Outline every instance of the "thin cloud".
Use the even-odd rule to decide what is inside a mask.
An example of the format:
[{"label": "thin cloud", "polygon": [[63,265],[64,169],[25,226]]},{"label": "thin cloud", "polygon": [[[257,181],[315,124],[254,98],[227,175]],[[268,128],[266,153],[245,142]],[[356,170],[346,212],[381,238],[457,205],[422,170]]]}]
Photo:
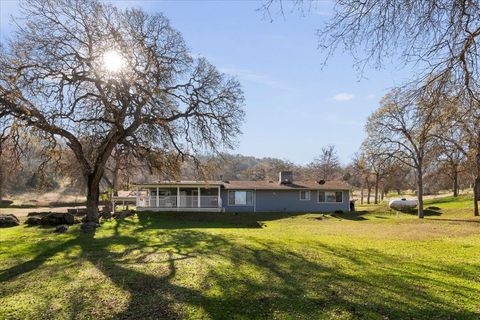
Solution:
[{"label": "thin cloud", "polygon": [[353,99],[354,97],[354,95],[350,93],[337,93],[333,98],[333,100],[342,102],[347,101],[349,101]]},{"label": "thin cloud", "polygon": [[374,99],[376,97],[375,94],[371,93],[372,94],[368,94],[367,97],[366,95],[367,99]]}]

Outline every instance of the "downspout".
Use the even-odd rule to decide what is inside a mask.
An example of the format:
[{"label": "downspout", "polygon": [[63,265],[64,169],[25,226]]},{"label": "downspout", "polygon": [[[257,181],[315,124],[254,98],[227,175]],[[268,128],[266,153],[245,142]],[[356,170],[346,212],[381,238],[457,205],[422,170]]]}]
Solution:
[{"label": "downspout", "polygon": [[218,186],[217,203],[217,207],[220,211],[224,211],[223,208],[223,204],[221,198],[221,186]]}]

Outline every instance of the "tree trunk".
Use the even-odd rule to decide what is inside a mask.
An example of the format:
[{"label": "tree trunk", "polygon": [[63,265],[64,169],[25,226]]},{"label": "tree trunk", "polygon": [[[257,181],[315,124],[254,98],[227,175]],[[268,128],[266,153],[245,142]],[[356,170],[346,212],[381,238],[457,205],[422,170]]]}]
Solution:
[{"label": "tree trunk", "polygon": [[3,189],[4,181],[3,168],[1,162],[0,164],[0,201],[4,200],[3,199]]},{"label": "tree trunk", "polygon": [[476,155],[476,162],[474,186],[474,216],[480,216],[478,204],[479,199],[480,187],[480,133],[477,139],[477,143],[476,148],[477,146]]},{"label": "tree trunk", "polygon": [[98,209],[99,201],[99,182],[94,173],[86,177],[87,185],[87,208],[86,223],[90,222],[97,223],[99,222],[99,213]]},{"label": "tree trunk", "polygon": [[423,201],[423,174],[422,169],[421,167],[417,169],[417,174],[418,198],[418,218],[424,218]]},{"label": "tree trunk", "polygon": [[375,175],[375,190],[374,203],[377,204],[378,204],[378,197],[379,193],[378,195],[379,189],[379,175],[377,172]]},{"label": "tree trunk", "polygon": [[456,165],[454,165],[453,170],[453,197],[457,197],[458,195],[458,170]]},{"label": "tree trunk", "polygon": [[478,203],[479,199],[480,183],[480,177],[476,176],[478,177],[475,178],[473,191],[474,195],[473,197],[474,205],[474,216],[479,216],[479,208]]},{"label": "tree trunk", "polygon": [[381,201],[383,202],[385,194],[385,190],[382,186],[381,195]]},{"label": "tree trunk", "polygon": [[364,200],[364,187],[362,183],[361,188],[361,197],[360,202],[363,206]]},{"label": "tree trunk", "polygon": [[371,187],[369,184],[367,187],[367,204],[370,204],[371,192]]},{"label": "tree trunk", "polygon": [[112,179],[112,183],[113,195],[118,196],[118,178],[119,166],[116,164],[112,174],[113,175]]},{"label": "tree trunk", "polygon": [[4,173],[2,160],[3,150],[2,152],[2,147],[0,144],[0,201],[4,200],[3,199],[3,193],[4,177]]}]

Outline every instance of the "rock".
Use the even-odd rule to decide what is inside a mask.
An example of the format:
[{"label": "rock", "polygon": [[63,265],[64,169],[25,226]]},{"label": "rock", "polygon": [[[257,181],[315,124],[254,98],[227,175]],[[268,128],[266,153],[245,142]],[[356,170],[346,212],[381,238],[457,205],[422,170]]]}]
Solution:
[{"label": "rock", "polygon": [[20,222],[16,216],[12,214],[0,214],[0,228],[12,227],[20,225]]},{"label": "rock", "polygon": [[116,213],[115,218],[116,219],[123,219],[127,217],[129,217],[135,215],[135,211],[131,210],[126,210]]},{"label": "rock", "polygon": [[51,211],[47,212],[29,212],[27,215],[27,217],[37,216],[41,216],[40,217],[48,215],[52,213]]},{"label": "rock", "polygon": [[85,222],[87,223],[83,223],[81,226],[82,231],[86,232],[90,232],[95,231],[96,228],[100,227],[100,224],[93,222]]},{"label": "rock", "polygon": [[42,217],[36,216],[29,216],[25,222],[25,224],[26,224],[30,226],[37,225],[41,225],[41,223]]},{"label": "rock", "polygon": [[68,225],[58,225],[55,230],[56,233],[66,233],[64,232],[68,231]]},{"label": "rock", "polygon": [[5,200],[0,200],[0,207],[6,207],[10,206],[13,202],[14,201],[3,199]]},{"label": "rock", "polygon": [[75,217],[72,215],[68,213],[65,213],[64,216],[65,221],[67,225],[73,225],[75,222]]},{"label": "rock", "polygon": [[99,212],[100,217],[103,219],[108,220],[112,218],[112,215],[110,211],[104,211],[106,210]]},{"label": "rock", "polygon": [[42,217],[41,222],[42,225],[53,226],[55,226],[65,224],[70,225],[74,224],[75,220],[74,216],[68,213],[56,213],[54,212]]},{"label": "rock", "polygon": [[86,215],[87,213],[87,209],[85,208],[78,208],[77,211],[77,215]]}]

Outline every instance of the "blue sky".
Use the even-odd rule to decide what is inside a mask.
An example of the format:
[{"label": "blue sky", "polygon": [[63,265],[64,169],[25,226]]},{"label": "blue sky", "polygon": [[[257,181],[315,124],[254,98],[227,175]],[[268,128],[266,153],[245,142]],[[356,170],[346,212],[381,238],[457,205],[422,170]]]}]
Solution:
[{"label": "blue sky", "polygon": [[[323,145],[334,144],[343,163],[348,163],[359,147],[365,135],[363,129],[366,119],[378,106],[379,99],[392,87],[402,83],[407,77],[406,71],[393,65],[387,65],[381,70],[366,69],[362,78],[353,66],[353,60],[349,55],[339,52],[332,56],[327,66],[322,69],[323,52],[319,51],[315,32],[331,14],[332,2],[322,1],[306,15],[295,12],[286,12],[285,16],[273,15],[273,22],[264,18],[263,13],[257,10],[263,2],[251,1],[151,1],[109,1],[120,7],[140,7],[150,12],[162,12],[170,19],[173,26],[182,33],[192,52],[205,56],[221,70],[238,77],[244,89],[246,100],[246,119],[242,127],[243,135],[239,137],[239,146],[232,152],[261,157],[274,157],[289,160],[299,164],[306,164],[318,155]],[[9,16],[18,14],[18,1],[0,0],[0,38],[2,42],[12,31]]]}]

